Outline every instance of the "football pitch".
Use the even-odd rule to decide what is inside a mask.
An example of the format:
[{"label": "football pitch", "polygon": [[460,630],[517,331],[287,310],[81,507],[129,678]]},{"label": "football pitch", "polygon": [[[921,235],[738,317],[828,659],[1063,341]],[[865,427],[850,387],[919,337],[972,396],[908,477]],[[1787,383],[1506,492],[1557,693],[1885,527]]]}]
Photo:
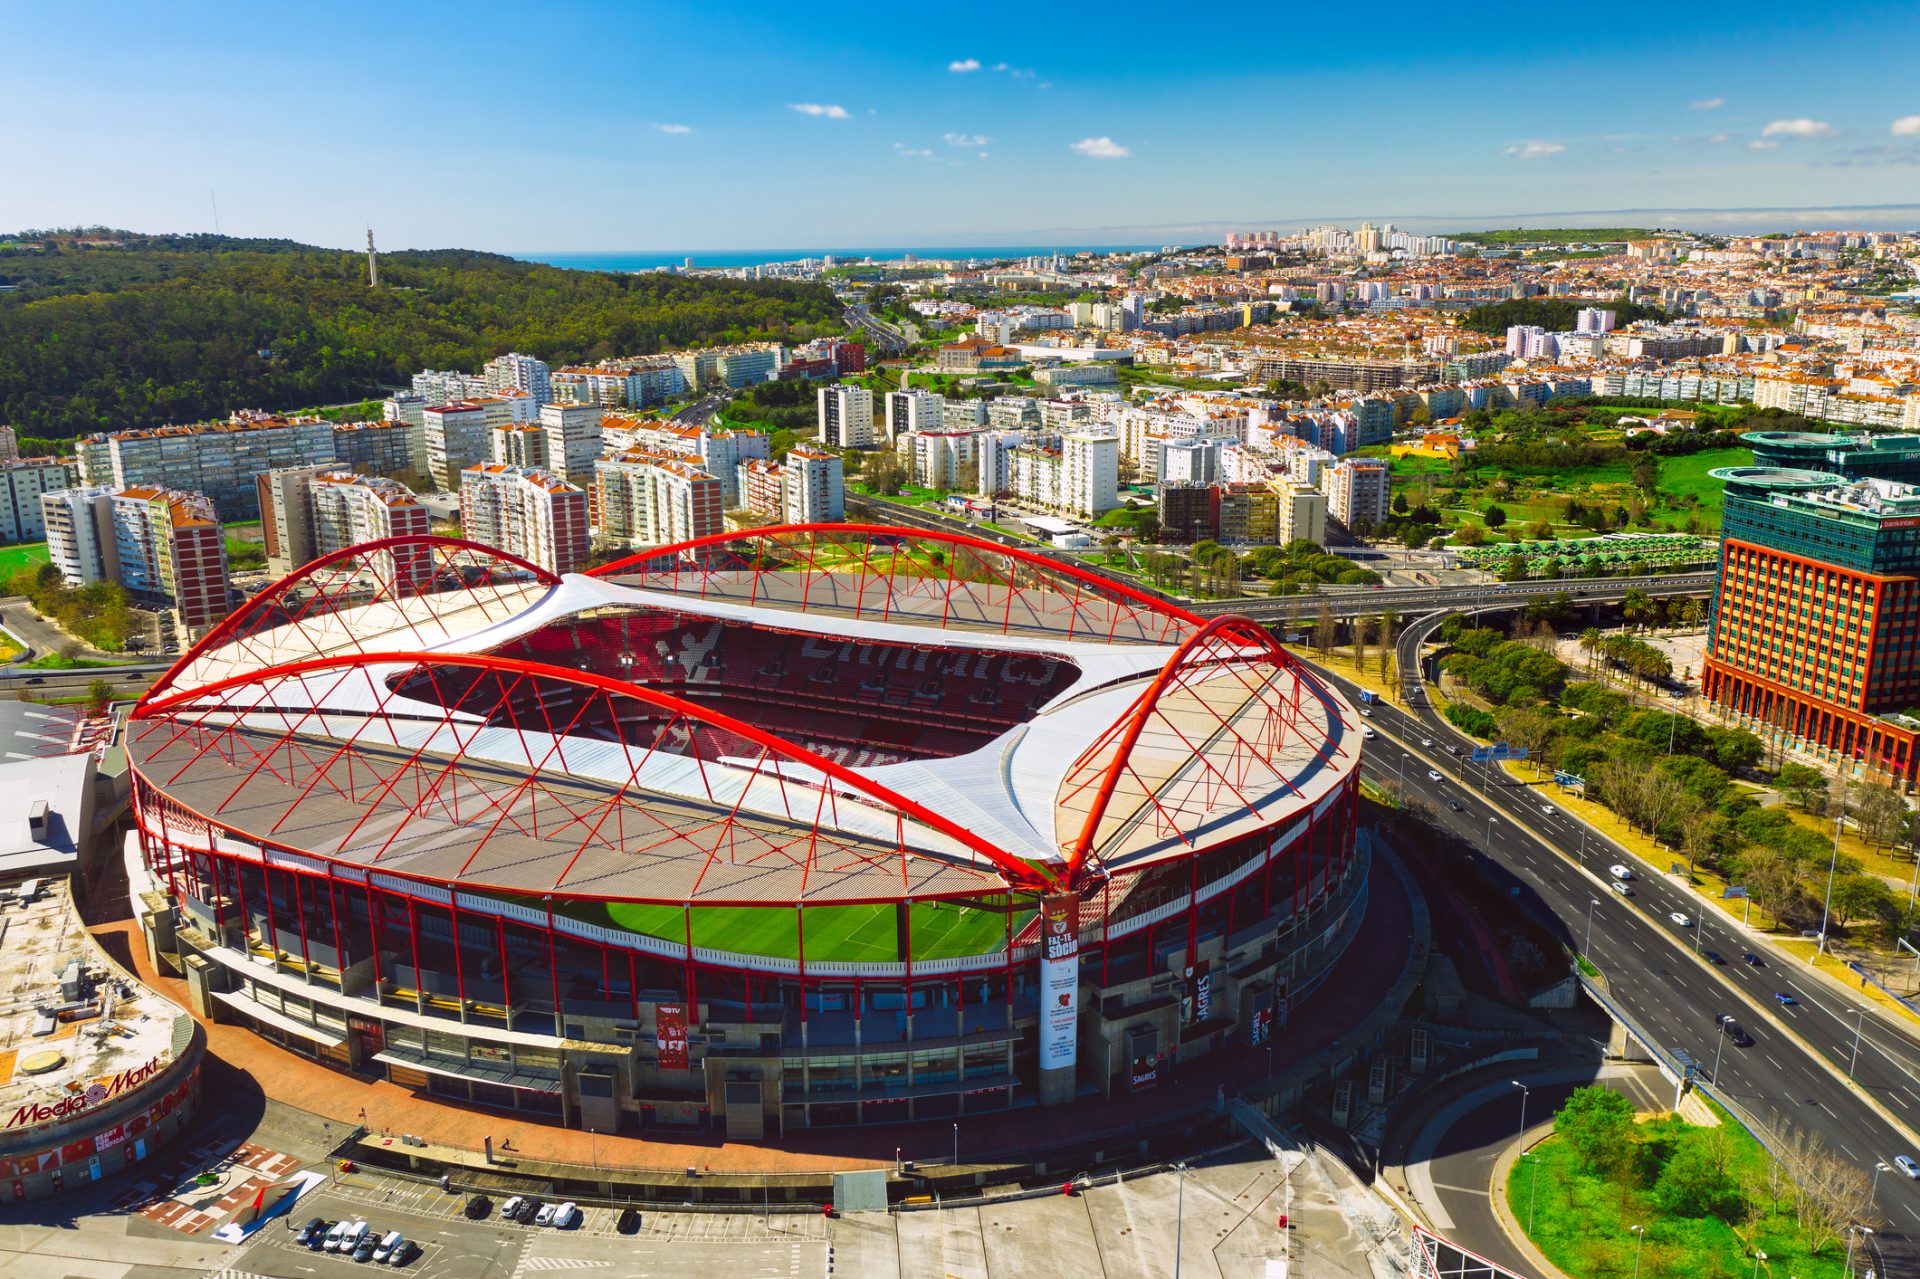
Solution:
[{"label": "football pitch", "polygon": [[[808,907],[804,912],[806,957],[823,962],[893,962],[899,959],[896,931],[896,908],[889,904]],[[794,908],[768,905],[764,907],[695,907],[691,912],[692,942],[697,947],[784,958],[797,958],[801,950]],[[1009,916],[1001,911],[965,907],[950,903],[916,903],[909,907],[914,959],[923,960],[988,953],[1005,946]],[[675,941],[685,941],[687,926],[680,906],[613,902],[601,904],[581,902],[571,913],[616,927]],[[1032,905],[1014,904],[1011,927],[1016,936],[1034,913]]]}]

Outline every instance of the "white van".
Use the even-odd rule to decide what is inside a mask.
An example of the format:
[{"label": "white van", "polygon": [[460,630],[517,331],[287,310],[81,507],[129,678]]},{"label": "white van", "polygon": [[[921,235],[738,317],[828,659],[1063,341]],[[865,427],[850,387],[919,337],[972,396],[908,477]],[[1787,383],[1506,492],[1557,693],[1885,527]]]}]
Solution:
[{"label": "white van", "polygon": [[1633,879],[1632,871],[1625,864],[1613,864],[1608,869],[1609,873],[1614,879],[1622,881],[1629,881]]},{"label": "white van", "polygon": [[391,1230],[382,1238],[377,1246],[372,1258],[375,1263],[386,1263],[396,1250],[404,1241],[404,1236],[400,1230]]},{"label": "white van", "polygon": [[342,1220],[333,1225],[327,1232],[322,1249],[328,1252],[339,1252],[341,1241],[352,1225],[350,1221]]},{"label": "white van", "polygon": [[370,1230],[369,1223],[364,1219],[359,1219],[347,1225],[336,1248],[330,1236],[328,1250],[349,1255],[355,1250]]}]

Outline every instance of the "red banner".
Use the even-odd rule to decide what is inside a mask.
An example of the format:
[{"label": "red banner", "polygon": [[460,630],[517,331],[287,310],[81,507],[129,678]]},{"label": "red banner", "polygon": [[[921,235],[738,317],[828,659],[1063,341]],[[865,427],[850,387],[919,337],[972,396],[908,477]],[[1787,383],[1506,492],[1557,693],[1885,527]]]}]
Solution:
[{"label": "red banner", "polygon": [[93,1137],[86,1137],[63,1146],[61,1150],[61,1165],[72,1165],[85,1162],[96,1152]]},{"label": "red banner", "polygon": [[656,1041],[658,1064],[662,1070],[687,1070],[689,1066],[687,1008],[681,1004],[658,1004],[656,1008]]}]

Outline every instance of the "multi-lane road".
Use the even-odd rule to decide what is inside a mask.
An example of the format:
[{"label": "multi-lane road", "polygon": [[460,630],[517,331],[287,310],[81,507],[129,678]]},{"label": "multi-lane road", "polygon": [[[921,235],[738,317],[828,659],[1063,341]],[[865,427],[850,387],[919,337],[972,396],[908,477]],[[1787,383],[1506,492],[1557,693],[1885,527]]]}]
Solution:
[{"label": "multi-lane road", "polygon": [[[1363,722],[1378,735],[1366,744],[1364,772],[1374,782],[1404,781],[1405,793],[1424,799],[1442,826],[1491,858],[1483,872],[1531,894],[1572,944],[1603,971],[1611,997],[1662,1046],[1687,1054],[1713,1076],[1715,1086],[1762,1123],[1815,1130],[1831,1149],[1868,1171],[1899,1154],[1920,1156],[1919,1047],[1901,1031],[1849,1013],[1849,1003],[1670,877],[1638,861],[1560,809],[1550,787],[1527,786],[1463,763],[1446,748],[1471,745],[1435,714],[1378,704]],[[1892,1169],[1879,1176],[1880,1242],[1895,1273],[1920,1272],[1920,1185]],[[1721,1035],[1715,1018],[1727,1013],[1752,1035],[1753,1045],[1743,1048]],[[1631,898],[1616,892],[1608,868],[1619,863],[1634,871]],[[1357,703],[1359,689],[1336,677],[1332,682]],[[1742,961],[1748,950],[1763,956],[1763,968]],[[1856,1064],[1853,1051],[1856,1023],[1863,1024]],[[1775,991],[1793,997],[1791,1007],[1775,1001]],[[1726,963],[1712,964],[1705,952],[1716,951]],[[1412,688],[1416,709],[1426,700]]]}]

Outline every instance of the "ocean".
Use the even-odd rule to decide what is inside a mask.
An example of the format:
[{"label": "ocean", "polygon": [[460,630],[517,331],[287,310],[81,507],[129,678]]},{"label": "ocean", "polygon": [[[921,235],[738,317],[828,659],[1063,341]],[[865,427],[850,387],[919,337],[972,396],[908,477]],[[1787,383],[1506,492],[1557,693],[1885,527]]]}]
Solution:
[{"label": "ocean", "polygon": [[908,253],[919,259],[1003,259],[1078,252],[1133,252],[1159,250],[1163,245],[1090,245],[1058,244],[1025,246],[946,246],[883,248],[688,251],[684,252],[634,251],[527,253],[514,254],[522,259],[571,269],[610,271],[647,271],[669,266],[680,267],[690,257],[696,268],[737,268],[821,257],[828,253],[845,262],[857,262],[870,256],[877,261],[896,261]]}]

